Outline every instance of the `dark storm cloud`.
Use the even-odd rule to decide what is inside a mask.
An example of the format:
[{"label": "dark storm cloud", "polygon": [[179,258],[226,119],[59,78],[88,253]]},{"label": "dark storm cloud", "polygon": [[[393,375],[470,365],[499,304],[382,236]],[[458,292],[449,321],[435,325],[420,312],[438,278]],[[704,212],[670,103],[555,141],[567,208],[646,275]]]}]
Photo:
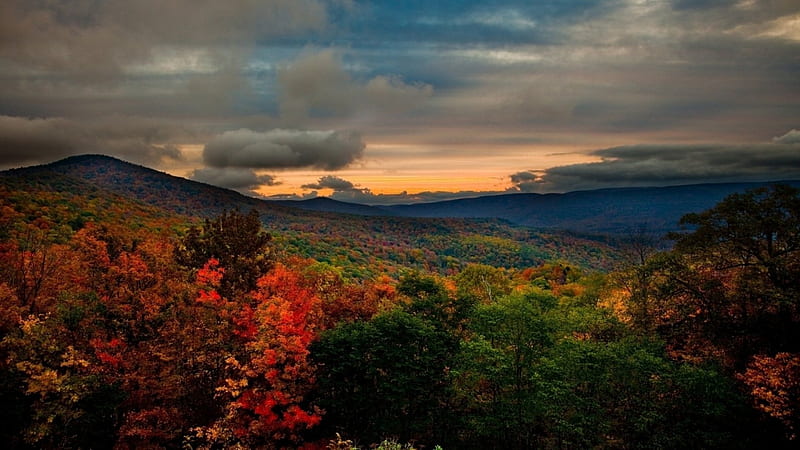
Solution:
[{"label": "dark storm cloud", "polygon": [[202,182],[230,189],[251,191],[261,186],[273,186],[281,184],[271,175],[266,174],[262,175],[258,175],[252,169],[227,167],[225,168],[207,168],[197,169],[193,171],[190,177],[193,180]]},{"label": "dark storm cloud", "polygon": [[0,116],[0,166],[9,167],[48,162],[75,154],[99,153],[117,156],[130,161],[148,165],[157,165],[165,160],[179,160],[182,156],[171,140],[190,136],[190,132],[179,127],[168,126],[154,120],[116,116],[88,121],[81,121],[62,118],[34,119],[4,116]]},{"label": "dark storm cloud", "polygon": [[212,139],[204,148],[203,157],[205,164],[214,167],[267,168],[291,168],[310,167],[328,170],[341,169],[361,157],[365,146],[359,134],[352,132],[330,131],[309,131],[278,129],[262,132],[245,129],[226,132]]},{"label": "dark storm cloud", "polygon": [[757,144],[744,146],[708,145],[687,146],[647,145],[616,147],[594,151],[593,155],[603,158],[600,162],[584,163],[548,168],[534,183],[527,185],[528,191],[543,192],[560,192],[573,190],[620,186],[649,186],[686,184],[710,182],[767,181],[786,179],[800,179],[800,144]]}]

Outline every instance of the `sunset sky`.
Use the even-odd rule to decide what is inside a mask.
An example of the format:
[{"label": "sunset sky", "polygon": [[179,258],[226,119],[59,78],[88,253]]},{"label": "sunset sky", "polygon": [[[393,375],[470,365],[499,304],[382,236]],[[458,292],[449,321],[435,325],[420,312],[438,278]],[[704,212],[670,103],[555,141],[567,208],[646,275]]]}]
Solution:
[{"label": "sunset sky", "polygon": [[306,197],[324,195],[347,201],[382,203],[436,200],[485,192],[558,192],[605,187],[684,184],[700,182],[800,179],[800,3],[796,0],[608,0],[482,1],[230,0],[2,0],[0,8],[0,169],[50,162],[73,154],[102,153],[196,180],[262,196]]}]

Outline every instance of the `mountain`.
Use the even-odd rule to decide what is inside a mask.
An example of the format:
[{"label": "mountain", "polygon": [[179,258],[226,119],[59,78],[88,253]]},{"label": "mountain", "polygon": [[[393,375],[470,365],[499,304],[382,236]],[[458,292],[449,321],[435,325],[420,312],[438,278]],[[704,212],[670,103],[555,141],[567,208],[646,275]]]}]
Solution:
[{"label": "mountain", "polygon": [[[395,222],[401,218],[440,218],[501,219],[517,225],[539,229],[563,230],[583,234],[625,234],[643,225],[654,234],[678,230],[678,221],[684,214],[708,209],[730,194],[775,183],[739,183],[705,184],[663,187],[625,188],[578,191],[561,194],[506,194],[411,205],[371,206],[343,202],[323,197],[299,201],[267,201],[246,196],[233,191],[185,179],[102,155],[80,155],[45,165],[12,170],[5,173],[47,178],[47,174],[63,175],[89,182],[94,186],[183,215],[209,217],[234,208],[246,211],[254,208],[260,211],[265,223],[282,228],[324,220],[353,221],[352,217],[342,219],[340,214],[372,217],[374,222],[379,217],[392,217]],[[792,180],[783,182],[800,187],[800,181]]]},{"label": "mountain", "polygon": [[[245,196],[236,192],[178,177],[106,156],[84,154],[48,164],[0,172],[0,209],[7,207],[27,216],[51,209],[65,218],[60,223],[75,230],[99,216],[93,211],[86,211],[86,205],[102,205],[123,220],[127,211],[138,209],[145,218],[165,215],[178,230],[201,218],[213,217],[224,211],[238,208],[244,212],[254,209],[275,238],[276,246],[288,254],[308,257],[343,268],[347,274],[357,277],[389,273],[415,268],[448,274],[472,262],[510,268],[532,267],[548,261],[565,260],[588,268],[603,269],[611,267],[619,258],[618,251],[601,241],[582,238],[556,231],[543,232],[514,225],[500,219],[415,218],[373,215],[376,208],[321,199],[299,203],[314,210],[288,206],[291,202],[272,202]],[[326,211],[321,209],[346,209],[347,213]],[[66,209],[70,214],[60,214],[60,209]]]},{"label": "mountain", "polygon": [[372,206],[339,201],[328,197],[316,197],[311,199],[301,200],[270,200],[271,203],[297,208],[310,211],[329,212],[360,215],[363,216],[394,216],[393,212],[387,210]]},{"label": "mountain", "polygon": [[50,176],[65,176],[88,182],[94,186],[180,214],[192,216],[210,217],[232,208],[247,210],[261,205],[260,201],[233,191],[181,178],[104,155],[80,155],[43,165],[10,170],[7,174],[43,180]]},{"label": "mountain", "polygon": [[[662,187],[622,188],[572,192],[561,194],[508,194],[420,204],[387,206],[382,208],[391,214],[407,217],[449,217],[468,218],[491,217],[505,219],[515,224],[539,228],[552,228],[592,234],[596,233],[624,234],[643,225],[652,232],[661,233],[678,230],[678,222],[683,215],[708,209],[730,194],[776,183],[739,183],[705,184]],[[800,180],[780,182],[800,187]]]},{"label": "mountain", "polygon": [[[579,191],[557,194],[510,194],[406,205],[372,206],[343,202],[323,197],[299,201],[267,201],[246,196],[233,191],[185,179],[102,155],[80,155],[45,165],[13,170],[5,172],[43,176],[47,173],[60,174],[91,182],[94,186],[184,215],[209,217],[237,207],[241,210],[258,209],[268,224],[301,223],[318,220],[320,214],[342,214],[375,217],[383,216],[415,218],[483,218],[502,219],[513,224],[540,229],[566,230],[584,234],[625,234],[643,225],[654,234],[678,230],[678,221],[684,214],[708,209],[730,194],[774,183],[738,183],[704,184],[662,187],[625,188]],[[783,182],[800,187],[800,181],[792,180]]]}]

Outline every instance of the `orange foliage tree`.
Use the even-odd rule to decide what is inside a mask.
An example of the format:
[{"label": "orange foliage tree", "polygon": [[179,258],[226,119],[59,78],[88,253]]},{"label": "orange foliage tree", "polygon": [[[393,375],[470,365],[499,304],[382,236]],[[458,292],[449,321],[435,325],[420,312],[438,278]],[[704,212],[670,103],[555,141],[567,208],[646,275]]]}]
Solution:
[{"label": "orange foliage tree", "polygon": [[[231,445],[235,444],[254,446],[279,443],[294,445],[302,441],[301,432],[320,423],[322,413],[319,409],[305,404],[304,398],[314,382],[314,369],[308,360],[309,346],[316,337],[322,315],[320,299],[311,289],[303,285],[300,274],[279,263],[272,270],[258,280],[256,290],[249,295],[249,302],[243,302],[233,320],[236,325],[236,333],[244,342],[243,351],[226,359],[229,375],[218,390],[221,396],[228,399],[225,416],[211,426],[197,429],[200,445]],[[203,297],[212,299],[217,296],[206,292]]]},{"label": "orange foliage tree", "polygon": [[790,440],[796,439],[798,430],[800,430],[800,354],[783,352],[777,354],[773,357],[760,355],[754,357],[745,372],[739,375],[739,379],[749,388],[751,396],[757,408],[782,423]]}]

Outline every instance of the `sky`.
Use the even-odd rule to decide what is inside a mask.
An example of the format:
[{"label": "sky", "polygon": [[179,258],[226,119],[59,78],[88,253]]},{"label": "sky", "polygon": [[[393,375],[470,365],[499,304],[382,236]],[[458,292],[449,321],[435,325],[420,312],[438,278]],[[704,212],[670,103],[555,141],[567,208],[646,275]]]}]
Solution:
[{"label": "sky", "polygon": [[795,0],[536,0],[514,1],[382,0],[3,0],[0,4],[0,169],[51,162],[75,154],[99,153],[255,196],[299,199],[320,196],[371,204],[429,201],[502,192],[558,192],[611,187],[800,179],[800,3]]}]

